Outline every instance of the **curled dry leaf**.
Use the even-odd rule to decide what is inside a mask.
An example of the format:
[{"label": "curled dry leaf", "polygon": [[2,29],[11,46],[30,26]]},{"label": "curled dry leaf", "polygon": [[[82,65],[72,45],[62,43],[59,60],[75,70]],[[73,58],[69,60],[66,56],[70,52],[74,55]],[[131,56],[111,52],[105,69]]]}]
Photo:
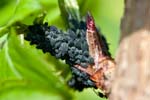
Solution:
[{"label": "curled dry leaf", "polygon": [[111,84],[114,71],[115,67],[115,63],[110,54],[108,51],[107,43],[104,42],[107,42],[103,40],[103,36],[100,34],[99,36],[99,32],[96,27],[94,21],[93,17],[88,13],[86,21],[86,25],[87,29],[86,32],[86,38],[88,45],[89,49],[89,53],[90,55],[94,60],[94,64],[89,64],[87,68],[84,68],[80,65],[76,65],[77,68],[89,74],[90,75],[90,79],[95,82],[96,88],[97,88],[101,89],[107,97],[110,92]]}]

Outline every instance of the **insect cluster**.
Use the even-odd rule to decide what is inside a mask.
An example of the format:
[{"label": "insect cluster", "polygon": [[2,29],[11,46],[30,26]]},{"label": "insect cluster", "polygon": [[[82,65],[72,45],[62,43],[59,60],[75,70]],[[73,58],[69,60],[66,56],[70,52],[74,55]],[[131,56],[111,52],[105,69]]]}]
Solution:
[{"label": "insect cluster", "polygon": [[[60,30],[54,26],[48,26],[48,22],[43,24],[38,23],[31,25],[28,27],[29,31],[26,36],[25,39],[29,41],[31,45],[36,44],[36,48],[41,49],[44,53],[47,52],[59,59],[65,60],[66,62],[70,67],[72,73],[72,77],[68,82],[69,86],[77,90],[81,91],[85,88],[91,87],[96,88],[104,89],[105,91],[105,87],[103,81],[105,81],[104,77],[107,78],[104,74],[103,70],[105,69],[107,73],[111,73],[108,71],[109,67],[107,66],[111,62],[107,62],[110,60],[113,62],[108,51],[108,46],[106,40],[103,35],[100,34],[100,36],[98,35],[98,31],[96,27],[95,26],[93,18],[88,13],[86,20],[86,21],[81,20],[83,21],[78,22],[74,19],[70,18],[69,20],[72,26],[73,27],[69,28],[65,33],[61,30]],[[101,63],[103,63],[103,59],[105,63],[104,69],[103,67]],[[102,60],[98,60],[101,59],[102,59]]]}]

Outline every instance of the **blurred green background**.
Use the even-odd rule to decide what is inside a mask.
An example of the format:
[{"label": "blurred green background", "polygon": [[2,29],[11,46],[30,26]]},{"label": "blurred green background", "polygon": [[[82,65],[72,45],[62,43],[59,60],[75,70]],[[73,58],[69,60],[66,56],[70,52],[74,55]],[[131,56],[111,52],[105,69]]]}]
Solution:
[{"label": "blurred green background", "polygon": [[[40,14],[47,11],[44,21],[48,22],[50,25],[54,25],[64,30],[66,29],[66,24],[63,18],[62,18],[58,3],[58,0],[1,0],[0,3],[0,100],[81,100],[85,99],[88,100],[105,100],[98,97],[93,91],[93,89],[86,89],[82,92],[75,91],[69,88],[66,83],[70,75],[70,71],[68,66],[62,61],[56,59],[49,54],[44,54],[41,50],[37,50],[34,46],[29,45],[29,43],[23,39],[23,35],[17,35],[18,33],[16,30],[16,23],[22,23],[28,25],[32,24],[34,19]],[[110,50],[113,56],[114,57],[118,45],[120,30],[120,21],[123,14],[124,2],[123,0],[78,0],[78,2],[80,13],[83,17],[87,11],[91,12],[95,19],[96,24],[101,31],[106,37],[110,47]],[[75,0],[68,0],[73,1]]]}]

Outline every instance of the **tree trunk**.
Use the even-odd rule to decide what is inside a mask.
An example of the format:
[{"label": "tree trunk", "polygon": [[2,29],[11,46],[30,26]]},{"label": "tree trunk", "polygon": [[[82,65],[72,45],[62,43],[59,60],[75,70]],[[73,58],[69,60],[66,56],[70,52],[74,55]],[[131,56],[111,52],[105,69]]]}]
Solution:
[{"label": "tree trunk", "polygon": [[149,28],[150,30],[150,0],[125,0],[125,9],[124,16],[121,23],[121,40],[127,36],[131,34],[133,34],[133,32],[137,31],[144,28]]},{"label": "tree trunk", "polygon": [[125,0],[125,11],[124,16],[122,20],[121,27],[121,36],[120,45],[117,52],[116,59],[116,63],[117,63],[115,76],[114,80],[112,84],[112,91],[109,97],[109,100],[150,100],[150,0]]}]

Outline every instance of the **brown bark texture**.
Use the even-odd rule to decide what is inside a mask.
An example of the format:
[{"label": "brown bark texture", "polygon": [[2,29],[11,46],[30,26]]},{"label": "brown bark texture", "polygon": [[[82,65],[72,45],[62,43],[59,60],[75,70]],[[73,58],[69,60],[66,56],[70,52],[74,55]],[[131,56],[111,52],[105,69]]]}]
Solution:
[{"label": "brown bark texture", "polygon": [[116,60],[116,64],[117,64],[116,68],[115,75],[112,85],[112,89],[111,93],[109,97],[109,100],[150,100],[150,0],[125,0],[125,10],[123,18],[121,24],[121,37],[120,44],[117,51]]}]

